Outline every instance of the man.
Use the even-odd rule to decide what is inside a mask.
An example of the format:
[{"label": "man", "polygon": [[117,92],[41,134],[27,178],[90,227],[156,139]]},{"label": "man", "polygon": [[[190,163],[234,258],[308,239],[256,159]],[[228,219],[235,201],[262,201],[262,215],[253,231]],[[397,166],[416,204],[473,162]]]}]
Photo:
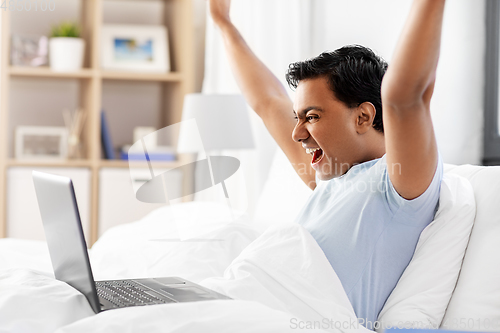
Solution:
[{"label": "man", "polygon": [[[430,101],[433,91],[438,60],[445,0],[415,0],[389,67],[369,49],[359,46],[348,46],[332,52],[326,52],[312,59],[291,64],[287,76],[287,82],[297,91],[292,105],[285,89],[268,69],[251,51],[229,18],[230,0],[210,0],[211,14],[223,37],[233,72],[248,103],[261,118],[304,182],[315,191],[296,220],[311,233],[322,249],[340,279],[357,315],[367,328],[372,328],[384,304],[413,255],[420,233],[432,221],[437,206],[442,175],[442,163],[438,153],[430,112]],[[296,120],[291,117],[292,109]]]}]

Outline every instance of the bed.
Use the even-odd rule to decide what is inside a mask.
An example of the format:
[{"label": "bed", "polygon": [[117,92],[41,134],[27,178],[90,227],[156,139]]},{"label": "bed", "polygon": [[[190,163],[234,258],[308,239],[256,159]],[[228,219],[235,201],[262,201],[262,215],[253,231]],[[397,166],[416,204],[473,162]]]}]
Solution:
[{"label": "bed", "polygon": [[[191,332],[206,331],[229,332],[284,332],[301,330],[322,331],[369,331],[357,319],[337,276],[320,249],[307,231],[291,222],[310,192],[300,181],[282,153],[278,150],[256,213],[252,219],[241,211],[231,218],[220,204],[196,202],[158,209],[136,222],[108,230],[89,251],[95,280],[171,276],[179,276],[227,295],[234,299],[137,307],[106,311],[95,315],[83,295],[64,283],[54,279],[45,242],[11,239],[0,239],[0,332]],[[446,165],[439,210],[434,221],[422,233],[414,257],[384,307],[374,330],[380,331],[386,327],[410,327],[443,328],[482,331],[500,331],[500,167],[456,166]],[[206,231],[195,236],[205,241],[189,241],[189,236],[179,233],[179,224],[192,218],[193,211],[204,217]],[[288,197],[283,206],[274,204],[271,199],[277,195]]]}]

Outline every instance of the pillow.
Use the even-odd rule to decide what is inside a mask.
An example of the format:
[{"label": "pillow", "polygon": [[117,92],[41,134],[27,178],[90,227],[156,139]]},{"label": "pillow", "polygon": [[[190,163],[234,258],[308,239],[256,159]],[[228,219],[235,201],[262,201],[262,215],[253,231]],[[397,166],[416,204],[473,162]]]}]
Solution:
[{"label": "pillow", "polygon": [[438,328],[442,321],[456,284],[475,217],[476,207],[473,189],[468,180],[460,176],[451,174],[445,174],[441,186],[439,207],[434,220],[422,231],[412,259],[395,288],[390,295],[378,317],[379,325],[378,332],[388,327],[415,328]]},{"label": "pillow", "polygon": [[286,222],[294,222],[296,217],[301,210],[312,193],[312,190],[302,181],[281,149],[277,147],[268,176],[256,208],[254,220],[254,225],[258,230],[263,231],[269,226]]},{"label": "pillow", "polygon": [[460,165],[449,172],[466,177],[471,183],[474,189],[477,207],[474,225],[456,287],[440,328],[448,330],[456,330],[500,332],[500,207],[499,203],[500,183],[500,166],[487,167],[468,165]]}]

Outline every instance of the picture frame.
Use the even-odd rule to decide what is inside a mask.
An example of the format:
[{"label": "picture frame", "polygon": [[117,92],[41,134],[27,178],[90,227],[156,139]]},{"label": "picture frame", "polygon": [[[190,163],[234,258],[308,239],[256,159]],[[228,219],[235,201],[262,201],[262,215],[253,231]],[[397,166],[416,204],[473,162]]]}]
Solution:
[{"label": "picture frame", "polygon": [[164,26],[142,25],[103,25],[101,32],[101,68],[109,70],[134,71],[153,72],[170,72],[170,63],[167,28]]},{"label": "picture frame", "polygon": [[17,126],[15,132],[15,159],[22,159],[39,160],[41,159],[62,160],[67,158],[68,154],[67,146],[68,142],[68,133],[67,128],[63,127],[37,126]]},{"label": "picture frame", "polygon": [[43,66],[48,64],[48,47],[49,41],[47,36],[41,35],[12,34],[11,39],[10,57],[11,65],[16,66],[36,67]]}]

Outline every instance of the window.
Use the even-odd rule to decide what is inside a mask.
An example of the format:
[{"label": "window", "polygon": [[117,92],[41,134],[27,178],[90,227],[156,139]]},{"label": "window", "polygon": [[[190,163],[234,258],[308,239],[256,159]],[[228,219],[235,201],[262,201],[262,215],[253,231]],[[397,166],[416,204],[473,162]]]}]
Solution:
[{"label": "window", "polygon": [[486,17],[486,42],[485,79],[484,128],[484,148],[483,161],[484,165],[500,165],[500,105],[499,101],[500,91],[500,69],[499,65],[500,55],[499,49],[500,43],[500,2],[496,0],[487,0]]}]

